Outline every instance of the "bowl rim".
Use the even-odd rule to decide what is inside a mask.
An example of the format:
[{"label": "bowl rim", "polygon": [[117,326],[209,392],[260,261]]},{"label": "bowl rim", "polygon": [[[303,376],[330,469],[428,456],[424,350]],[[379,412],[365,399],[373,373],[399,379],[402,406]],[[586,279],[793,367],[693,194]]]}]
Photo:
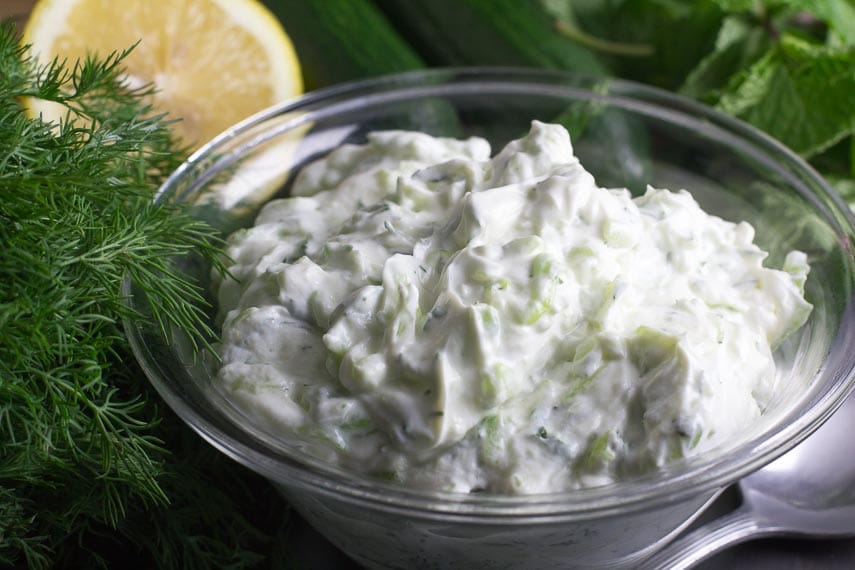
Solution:
[{"label": "bowl rim", "polygon": [[[848,359],[834,386],[795,419],[744,449],[738,461],[733,460],[734,453],[695,464],[663,478],[660,470],[651,477],[565,492],[531,495],[477,495],[417,490],[360,476],[349,476],[334,467],[317,471],[311,463],[272,453],[258,442],[243,441],[184,400],[178,388],[170,383],[143,341],[143,325],[126,319],[124,323],[133,353],[152,384],[168,404],[189,426],[222,452],[278,483],[383,510],[446,520],[450,517],[475,519],[483,523],[500,523],[510,517],[552,521],[562,518],[594,518],[675,503],[718,490],[779,457],[807,437],[833,414],[855,387],[855,358]],[[591,98],[638,106],[654,105],[670,116],[685,116],[733,134],[785,163],[822,195],[821,205],[840,226],[840,236],[850,264],[854,262],[850,237],[855,235],[855,217],[840,197],[811,166],[783,144],[748,124],[697,102],[662,89],[627,80],[582,75],[565,71],[507,67],[458,67],[411,71],[344,83],[310,92],[266,109],[237,123],[201,147],[170,175],[154,196],[157,202],[167,199],[188,173],[208,161],[223,146],[275,117],[334,101],[351,100],[377,91],[415,89],[428,85],[454,86],[460,84],[494,85],[506,83],[547,85],[552,88],[586,92]],[[855,333],[855,310],[851,294],[831,354],[841,351],[838,345],[854,345]],[[131,283],[126,276],[122,292],[130,304]]]}]

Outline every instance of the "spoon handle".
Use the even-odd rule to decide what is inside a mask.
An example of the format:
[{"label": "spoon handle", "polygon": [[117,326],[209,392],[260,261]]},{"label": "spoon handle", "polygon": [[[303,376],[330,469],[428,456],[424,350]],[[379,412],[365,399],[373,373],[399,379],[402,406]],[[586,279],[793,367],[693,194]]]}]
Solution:
[{"label": "spoon handle", "polygon": [[645,570],[685,570],[729,546],[745,541],[762,532],[762,528],[754,518],[751,510],[744,504],[732,512],[695,529],[666,546],[645,560],[638,568]]}]

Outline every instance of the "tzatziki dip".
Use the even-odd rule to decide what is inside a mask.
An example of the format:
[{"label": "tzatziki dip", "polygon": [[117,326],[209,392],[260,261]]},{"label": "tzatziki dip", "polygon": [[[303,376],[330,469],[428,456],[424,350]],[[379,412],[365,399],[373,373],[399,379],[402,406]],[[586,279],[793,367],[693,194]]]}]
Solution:
[{"label": "tzatziki dip", "polygon": [[558,492],[628,479],[742,436],[766,411],[780,381],[772,353],[785,337],[804,324],[812,308],[802,294],[809,269],[803,252],[789,252],[781,269],[763,267],[766,253],[753,243],[754,230],[747,222],[733,223],[704,212],[689,192],[650,188],[636,198],[626,189],[600,187],[575,157],[568,132],[561,126],[533,121],[529,134],[504,146],[494,157],[486,140],[437,138],[419,132],[387,131],[369,133],[365,145],[346,144],[302,169],[288,196],[265,204],[253,227],[236,232],[227,241],[228,275],[214,280],[223,325],[219,382],[232,402],[266,429],[304,440],[315,452],[347,469],[429,490],[510,494]]}]

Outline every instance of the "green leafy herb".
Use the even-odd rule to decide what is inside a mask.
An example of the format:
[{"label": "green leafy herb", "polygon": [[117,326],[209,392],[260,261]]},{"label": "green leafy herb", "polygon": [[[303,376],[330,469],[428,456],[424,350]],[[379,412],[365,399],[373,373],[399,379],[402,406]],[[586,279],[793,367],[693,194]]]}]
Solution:
[{"label": "green leafy herb", "polygon": [[[561,22],[559,29],[569,28],[580,30],[577,34],[596,38],[596,42],[581,40],[585,46],[597,53],[614,75],[672,89],[679,87],[679,82],[710,49],[715,40],[717,27],[722,19],[722,11],[709,1],[684,2],[666,0],[540,0],[541,4]],[[620,46],[624,49],[613,49]]]},{"label": "green leafy herb", "polygon": [[[579,28],[579,41],[599,54],[615,75],[673,89],[744,120],[765,131],[811,161],[851,203],[855,206],[855,138],[855,104],[855,5],[849,0],[701,0],[694,2],[676,2],[672,0],[541,0],[542,6],[571,27]],[[651,46],[650,53],[624,53],[610,48],[610,43]],[[602,46],[584,40],[589,36],[597,37]]]},{"label": "green leafy herb", "polygon": [[[141,318],[126,306],[119,290],[123,277],[128,274],[153,298],[154,325],[199,332],[205,327],[197,303],[201,293],[169,271],[169,258],[192,249],[215,263],[217,247],[214,231],[177,206],[152,204],[153,189],[180,163],[184,154],[174,140],[165,117],[146,104],[149,88],[133,89],[121,84],[121,63],[127,53],[71,64],[60,62],[38,67],[7,21],[0,29],[0,278],[0,498],[0,567],[119,567],[125,561],[176,568],[245,567],[257,561],[265,537],[250,512],[240,510],[271,489],[206,445],[164,409],[133,361],[119,321]],[[53,101],[67,109],[67,120],[54,125],[29,117],[22,103],[29,96]]]},{"label": "green leafy herb", "polygon": [[782,141],[805,156],[812,156],[855,132],[855,106],[852,101],[855,90],[855,50],[821,47],[788,34],[783,37],[760,59],[745,72],[738,75],[731,80],[728,91],[722,94],[717,103],[721,110],[744,119]]}]

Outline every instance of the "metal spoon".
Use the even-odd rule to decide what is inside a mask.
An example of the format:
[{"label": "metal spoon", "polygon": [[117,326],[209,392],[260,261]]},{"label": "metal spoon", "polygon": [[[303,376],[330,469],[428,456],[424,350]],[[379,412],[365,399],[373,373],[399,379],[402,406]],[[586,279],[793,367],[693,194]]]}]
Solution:
[{"label": "metal spoon", "polygon": [[839,410],[811,436],[792,450],[772,463],[741,480],[738,485],[743,503],[734,511],[699,527],[671,543],[644,561],[640,568],[677,570],[689,568],[727,547],[755,538],[781,535],[808,538],[837,538],[855,536],[855,449],[852,445],[855,428],[855,395],[849,397]]}]

